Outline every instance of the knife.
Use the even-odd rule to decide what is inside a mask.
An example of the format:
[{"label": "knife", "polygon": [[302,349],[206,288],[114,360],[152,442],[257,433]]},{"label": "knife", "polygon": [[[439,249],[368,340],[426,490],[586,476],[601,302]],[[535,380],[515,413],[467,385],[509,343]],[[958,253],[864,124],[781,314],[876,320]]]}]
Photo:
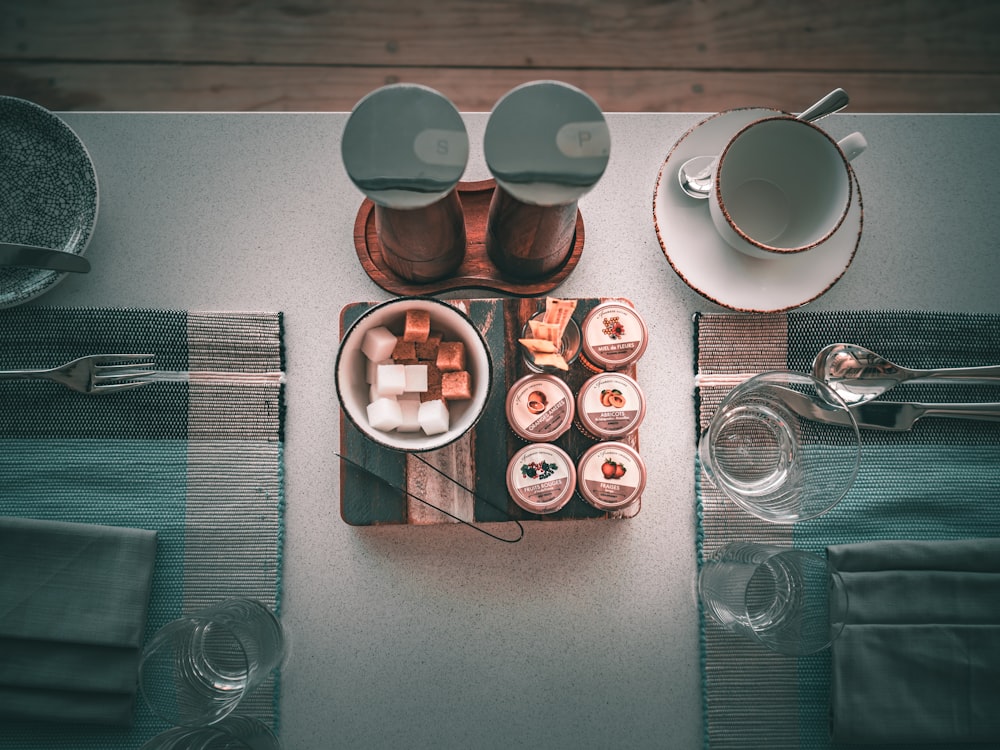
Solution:
[{"label": "knife", "polygon": [[63,272],[86,273],[90,271],[90,262],[82,256],[67,252],[23,244],[0,242],[0,266],[11,266],[43,269]]},{"label": "knife", "polygon": [[[916,421],[926,416],[961,418],[995,421],[1000,421],[1000,402],[938,404],[911,402],[889,402],[871,401],[849,407],[855,418],[859,428],[892,431],[905,431],[911,429]],[[806,418],[850,427],[850,420],[843,408],[817,402],[801,393],[781,386],[769,386],[769,391],[793,411]]]}]

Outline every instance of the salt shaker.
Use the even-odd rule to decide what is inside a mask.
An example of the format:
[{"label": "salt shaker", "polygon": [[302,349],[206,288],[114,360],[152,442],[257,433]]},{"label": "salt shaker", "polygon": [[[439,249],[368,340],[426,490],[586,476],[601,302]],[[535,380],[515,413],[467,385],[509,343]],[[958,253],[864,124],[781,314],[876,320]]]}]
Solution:
[{"label": "salt shaker", "polygon": [[461,265],[466,251],[466,237],[464,216],[456,188],[468,162],[469,144],[466,128],[459,112],[447,98],[431,88],[414,84],[394,84],[372,91],[356,104],[345,126],[341,147],[343,163],[351,180],[374,204],[375,225],[383,260],[392,271],[407,281],[424,283],[447,277]]}]

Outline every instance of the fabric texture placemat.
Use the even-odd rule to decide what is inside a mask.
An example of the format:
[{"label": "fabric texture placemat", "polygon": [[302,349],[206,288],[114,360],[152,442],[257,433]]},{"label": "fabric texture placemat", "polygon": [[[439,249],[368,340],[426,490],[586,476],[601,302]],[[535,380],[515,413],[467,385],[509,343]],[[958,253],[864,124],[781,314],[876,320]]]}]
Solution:
[{"label": "fabric texture placemat", "polygon": [[[103,396],[80,394],[54,383],[38,380],[0,381],[0,515],[154,530],[157,534],[157,550],[144,641],[158,628],[182,614],[229,597],[255,598],[280,613],[283,528],[284,359],[282,314],[277,312],[199,312],[168,310],[35,307],[0,311],[0,369],[51,367],[90,353],[150,353],[156,355],[156,382],[141,388]],[[167,727],[139,699],[131,730],[113,730],[87,725],[5,722],[0,735],[0,749],[133,750]],[[278,686],[273,679],[241,703],[240,712],[276,725]]]},{"label": "fabric texture placemat", "polygon": [[[862,460],[857,482],[838,506],[818,518],[790,525],[769,524],[740,510],[709,482],[697,461],[695,468],[698,566],[721,546],[733,539],[787,545],[824,555],[826,546],[889,539],[929,540],[998,537],[1000,528],[1000,422],[926,418],[908,432],[862,431]],[[810,371],[813,357],[825,345],[843,341],[867,346],[900,364],[918,368],[999,364],[1000,355],[1000,315],[902,311],[802,311],[763,315],[716,313],[695,315],[695,410],[699,434],[728,390],[748,377],[769,370]],[[703,614],[701,636],[706,748],[831,748],[829,703],[831,682],[830,651],[798,658],[780,656],[751,641],[731,635]],[[1000,387],[993,385],[908,383],[880,397],[885,400],[950,401],[1000,401]]]}]

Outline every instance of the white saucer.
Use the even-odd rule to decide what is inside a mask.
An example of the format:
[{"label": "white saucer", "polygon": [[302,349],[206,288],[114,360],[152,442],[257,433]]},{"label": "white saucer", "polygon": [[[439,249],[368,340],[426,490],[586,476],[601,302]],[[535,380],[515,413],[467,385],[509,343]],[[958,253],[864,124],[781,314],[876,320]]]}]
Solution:
[{"label": "white saucer", "polygon": [[679,166],[694,156],[720,153],[728,139],[743,126],[762,117],[786,113],[764,108],[744,108],[722,112],[706,119],[687,132],[671,149],[658,175],[653,202],[653,215],[657,236],[667,260],[680,278],[703,297],[722,306],[744,312],[780,312],[806,304],[825,293],[840,279],[852,262],[860,242],[863,219],[863,206],[859,184],[854,176],[857,194],[840,228],[823,246],[791,258],[757,259],[735,250],[719,235],[711,219],[707,201],[692,198],[681,191],[677,176]]}]

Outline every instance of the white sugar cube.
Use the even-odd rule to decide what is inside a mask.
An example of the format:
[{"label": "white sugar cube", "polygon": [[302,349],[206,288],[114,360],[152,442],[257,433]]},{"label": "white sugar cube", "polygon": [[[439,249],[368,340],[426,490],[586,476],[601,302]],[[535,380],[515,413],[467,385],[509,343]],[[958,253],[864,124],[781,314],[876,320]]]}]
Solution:
[{"label": "white sugar cube", "polygon": [[405,365],[400,365],[391,364],[389,365],[379,365],[376,372],[375,389],[380,396],[395,396],[403,393],[405,389]]},{"label": "white sugar cube", "polygon": [[369,423],[375,430],[390,431],[396,429],[402,422],[402,414],[399,404],[392,398],[380,398],[367,405],[367,414]]},{"label": "white sugar cube", "polygon": [[424,432],[428,436],[446,432],[449,427],[449,414],[447,406],[444,401],[437,399],[420,403],[418,419],[421,428]]},{"label": "white sugar cube", "polygon": [[368,399],[369,403],[373,402],[382,397],[378,392],[377,387],[375,383],[371,383],[369,387],[369,397]]},{"label": "white sugar cube", "polygon": [[405,392],[425,392],[428,388],[428,377],[426,365],[404,365],[405,371]]},{"label": "white sugar cube", "polygon": [[372,361],[379,362],[390,359],[396,344],[397,337],[393,334],[385,326],[379,326],[368,330],[365,334],[361,348],[363,353]]},{"label": "white sugar cube", "polygon": [[402,418],[400,425],[396,428],[398,432],[417,432],[421,429],[418,417],[421,402],[419,400],[403,399],[397,402],[400,407]]}]

